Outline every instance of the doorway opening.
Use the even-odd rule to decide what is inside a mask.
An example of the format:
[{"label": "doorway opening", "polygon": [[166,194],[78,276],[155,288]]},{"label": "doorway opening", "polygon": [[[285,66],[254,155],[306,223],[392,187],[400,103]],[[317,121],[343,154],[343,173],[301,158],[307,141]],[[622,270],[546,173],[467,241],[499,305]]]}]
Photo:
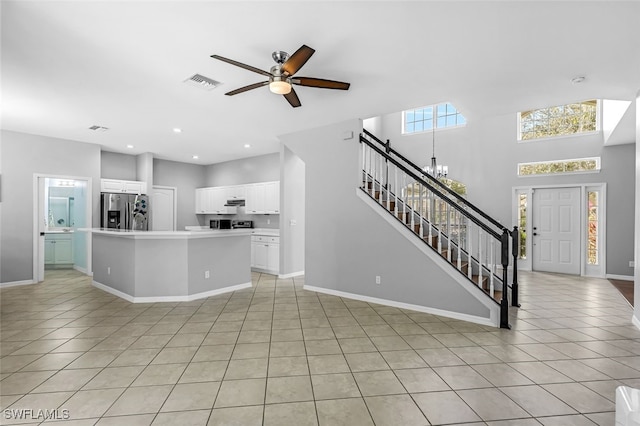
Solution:
[{"label": "doorway opening", "polygon": [[606,184],[577,185],[555,185],[513,188],[513,222],[519,224],[520,240],[518,249],[519,259],[519,267],[525,270],[529,270],[587,276],[606,277],[606,231],[605,226]]},{"label": "doorway opening", "polygon": [[91,274],[91,242],[90,233],[79,231],[79,229],[92,227],[92,210],[91,206],[92,194],[91,178],[70,176],[34,175],[34,235],[33,272],[34,282],[43,282],[45,275],[45,270],[62,269],[74,269],[85,274]]}]

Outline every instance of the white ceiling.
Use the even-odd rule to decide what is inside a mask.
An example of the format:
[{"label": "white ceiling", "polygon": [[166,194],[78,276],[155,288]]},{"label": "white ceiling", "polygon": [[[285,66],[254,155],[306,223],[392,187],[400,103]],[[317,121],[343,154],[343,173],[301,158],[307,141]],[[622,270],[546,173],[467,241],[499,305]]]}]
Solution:
[{"label": "white ceiling", "polygon": [[[521,110],[593,98],[633,100],[640,88],[640,2],[596,1],[545,2],[421,1],[291,2],[199,1],[1,1],[2,129],[99,144],[106,150],[136,154],[150,151],[157,158],[206,164],[278,151],[278,135],[354,118],[364,118],[449,100],[471,121],[490,115],[509,114]],[[343,91],[296,87],[303,106],[294,110],[282,97],[270,93],[265,87],[228,98],[223,93],[262,80],[264,76],[209,58],[214,53],[266,70],[272,66],[271,51],[282,50],[292,53],[304,43],[317,50],[298,75],[351,82],[351,90]],[[210,93],[182,83],[196,72],[224,83]],[[584,84],[571,85],[571,77],[586,76]],[[105,132],[88,131],[91,124],[110,128]],[[175,135],[173,127],[184,130]]]}]

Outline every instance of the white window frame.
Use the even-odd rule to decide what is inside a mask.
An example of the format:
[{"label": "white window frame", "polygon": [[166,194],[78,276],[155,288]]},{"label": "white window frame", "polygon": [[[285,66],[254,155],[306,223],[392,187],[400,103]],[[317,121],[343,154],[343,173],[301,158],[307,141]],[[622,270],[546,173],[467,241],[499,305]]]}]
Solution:
[{"label": "white window frame", "polygon": [[[430,133],[434,131],[438,131],[458,128],[465,127],[468,121],[466,117],[462,114],[458,108],[454,106],[452,102],[445,101],[435,104],[414,108],[407,110],[403,110],[401,116],[402,116],[401,123],[401,134],[407,136],[419,134]],[[406,123],[406,113],[410,111],[414,111],[429,108],[429,107],[433,108],[434,113],[433,120],[434,126],[430,129],[419,131],[407,132],[405,127]],[[465,123],[453,126],[437,127],[437,121],[438,116],[437,113],[437,107],[440,105],[445,105],[450,104],[456,109],[457,113],[465,119]]]},{"label": "white window frame", "polygon": [[[534,162],[529,162],[517,163],[516,168],[516,175],[520,178],[540,177],[545,176],[553,176],[573,174],[584,174],[599,173],[601,170],[601,157],[586,157],[582,158],[568,159],[554,160],[550,160]],[[520,167],[526,165],[535,165],[553,163],[565,163],[579,161],[592,161],[596,161],[596,168],[593,170],[565,171],[563,172],[549,173],[536,174],[520,175]]]},{"label": "white window frame", "polygon": [[[570,138],[582,136],[594,135],[600,133],[602,128],[602,99],[596,99],[596,130],[592,131],[573,133],[529,139],[522,139],[522,126],[521,120],[522,110],[516,114],[517,120],[516,134],[518,143],[525,143],[557,140],[563,138]],[[589,100],[578,101],[572,103],[580,103],[595,99],[588,99]],[[561,106],[571,104],[572,102],[569,103],[556,106]],[[540,110],[545,108],[536,108]]]}]

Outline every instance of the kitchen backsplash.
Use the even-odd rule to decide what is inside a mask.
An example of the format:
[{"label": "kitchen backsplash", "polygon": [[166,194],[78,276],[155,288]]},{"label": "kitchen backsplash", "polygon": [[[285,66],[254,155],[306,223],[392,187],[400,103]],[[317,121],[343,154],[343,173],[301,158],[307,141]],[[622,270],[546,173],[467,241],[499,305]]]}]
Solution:
[{"label": "kitchen backsplash", "polygon": [[[246,214],[244,211],[244,207],[238,207],[238,213],[231,215],[204,215],[204,220],[200,225],[204,226],[208,225],[210,220],[217,219],[248,220],[253,221],[253,228],[268,228],[279,229],[280,215],[274,214],[269,215],[259,214]],[[199,222],[202,219],[203,215],[198,215]]]}]

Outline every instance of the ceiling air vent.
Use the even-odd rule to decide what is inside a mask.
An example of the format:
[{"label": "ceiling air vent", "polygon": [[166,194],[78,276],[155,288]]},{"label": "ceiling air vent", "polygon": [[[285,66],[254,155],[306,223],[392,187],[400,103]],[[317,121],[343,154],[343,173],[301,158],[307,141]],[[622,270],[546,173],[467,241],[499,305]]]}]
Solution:
[{"label": "ceiling air vent", "polygon": [[190,85],[209,91],[214,89],[222,83],[219,82],[199,74],[195,74],[183,81]]},{"label": "ceiling air vent", "polygon": [[89,129],[95,131],[104,132],[108,130],[110,130],[106,127],[97,125],[93,125],[89,127]]}]

